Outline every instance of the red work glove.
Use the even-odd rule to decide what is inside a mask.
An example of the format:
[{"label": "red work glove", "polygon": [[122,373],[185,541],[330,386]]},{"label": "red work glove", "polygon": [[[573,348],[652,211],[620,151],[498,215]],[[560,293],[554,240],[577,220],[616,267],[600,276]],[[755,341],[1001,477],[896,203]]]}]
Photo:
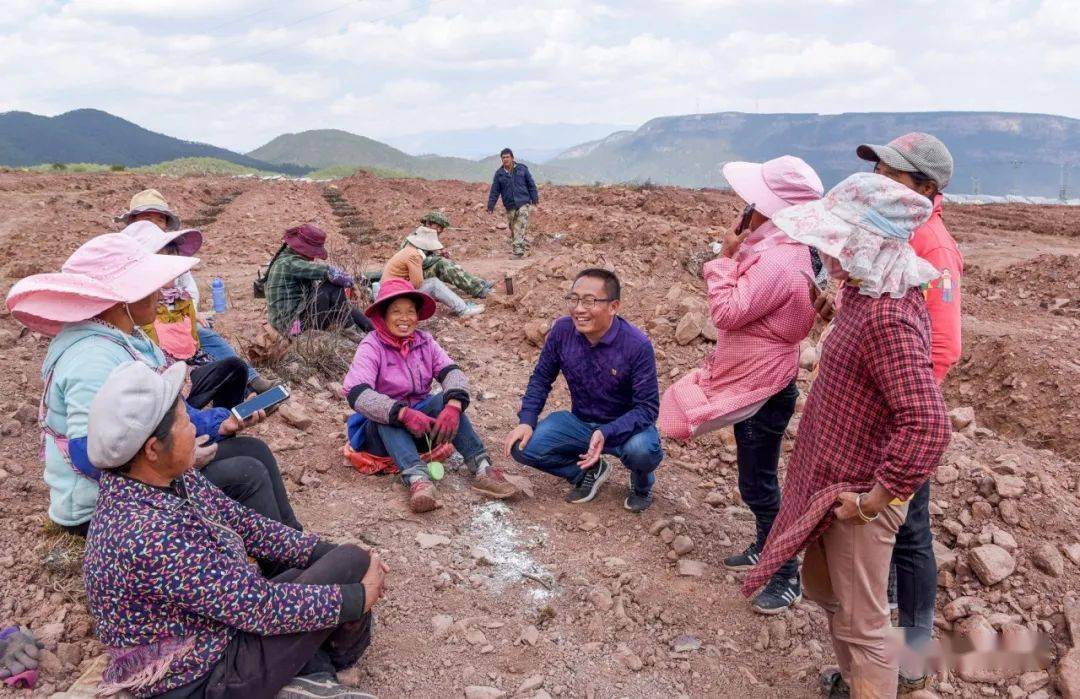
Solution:
[{"label": "red work glove", "polygon": [[432,427],[431,436],[435,444],[437,445],[449,442],[455,437],[458,431],[461,413],[461,409],[455,405],[447,404],[440,412]]},{"label": "red work glove", "polygon": [[398,420],[413,436],[418,438],[423,436],[431,430],[435,424],[435,420],[423,413],[412,408],[403,408],[398,415]]}]

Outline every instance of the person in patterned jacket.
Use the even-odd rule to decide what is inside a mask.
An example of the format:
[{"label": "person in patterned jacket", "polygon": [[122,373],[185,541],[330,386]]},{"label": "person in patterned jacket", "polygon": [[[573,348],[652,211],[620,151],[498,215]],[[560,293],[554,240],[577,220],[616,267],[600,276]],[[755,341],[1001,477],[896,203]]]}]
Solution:
[{"label": "person in patterned jacket", "polygon": [[824,342],[818,376],[810,391],[783,487],[781,507],[757,564],[746,576],[741,590],[748,597],[797,552],[806,548],[802,571],[806,596],[825,608],[840,671],[827,678],[833,696],[894,697],[897,691],[898,669],[895,649],[887,643],[890,621],[886,590],[895,535],[906,515],[910,498],[935,470],[952,434],[946,408],[932,369],[930,325],[921,286],[938,277],[938,270],[917,256],[908,242],[914,230],[931,216],[931,201],[906,187],[875,173],[858,173],[841,182],[820,201],[784,209],[772,219],[776,225],[795,240],[816,247],[832,277],[844,282],[840,307],[832,330]]},{"label": "person in patterned jacket", "polygon": [[[370,643],[372,605],[380,598],[387,569],[378,556],[351,545],[336,546],[261,516],[227,497],[194,468],[195,430],[178,398],[185,379],[185,365],[177,363],[160,375],[141,362],[129,362],[115,368],[91,403],[88,433],[88,456],[102,472],[97,510],[90,526],[84,560],[84,580],[90,614],[109,659],[100,690],[104,695],[125,690],[138,697],[163,696],[172,699],[199,697],[331,697],[359,699],[370,696],[337,684],[335,672],[355,663]],[[264,578],[248,556],[275,561],[291,567],[271,580]]]}]

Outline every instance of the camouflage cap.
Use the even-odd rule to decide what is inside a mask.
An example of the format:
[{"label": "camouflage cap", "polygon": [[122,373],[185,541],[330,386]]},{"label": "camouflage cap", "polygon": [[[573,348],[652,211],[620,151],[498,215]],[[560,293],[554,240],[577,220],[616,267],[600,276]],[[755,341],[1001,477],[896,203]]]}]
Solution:
[{"label": "camouflage cap", "polygon": [[451,226],[449,219],[446,215],[439,211],[431,211],[421,218],[419,222],[426,225],[434,225],[449,229]]}]

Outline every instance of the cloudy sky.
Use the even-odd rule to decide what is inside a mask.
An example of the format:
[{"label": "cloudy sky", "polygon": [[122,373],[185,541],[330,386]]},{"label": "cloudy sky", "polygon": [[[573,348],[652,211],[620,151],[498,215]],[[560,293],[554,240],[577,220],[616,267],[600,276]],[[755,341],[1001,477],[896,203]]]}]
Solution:
[{"label": "cloudy sky", "polygon": [[483,3],[472,0],[93,0],[0,0],[0,111],[21,110],[50,115],[81,107],[97,107],[166,134],[248,151],[282,132],[331,127],[382,138],[417,132],[527,123],[584,122],[639,124],[655,116],[712,111],[807,112],[949,110],[1000,110],[1053,113],[1079,118],[1080,14],[1075,0],[915,0],[899,3],[870,0],[547,0]]}]

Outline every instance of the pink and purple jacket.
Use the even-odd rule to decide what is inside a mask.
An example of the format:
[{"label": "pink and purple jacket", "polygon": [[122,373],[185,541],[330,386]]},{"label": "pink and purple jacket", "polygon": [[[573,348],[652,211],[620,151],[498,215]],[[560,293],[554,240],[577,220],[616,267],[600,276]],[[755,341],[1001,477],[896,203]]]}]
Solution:
[{"label": "pink and purple jacket", "polygon": [[935,377],[939,383],[943,382],[949,370],[958,361],[961,354],[961,282],[963,274],[963,259],[955,241],[946,228],[942,218],[942,196],[938,195],[934,200],[930,218],[914,232],[910,244],[918,256],[932,264],[941,272],[941,277],[932,281],[925,292],[926,306],[930,319],[932,339],[932,356]]},{"label": "pink and purple jacket", "polygon": [[99,638],[110,658],[103,679],[103,689],[132,691],[137,697],[151,696],[189,683],[206,674],[220,659],[233,636],[240,631],[263,635],[288,634],[329,628],[338,624],[342,606],[341,586],[272,583],[247,559],[249,555],[299,568],[307,567],[320,540],[264,517],[230,499],[198,472],[190,471],[174,483],[175,490],[160,489],[107,470],[100,477],[100,494],[88,534],[84,565],[84,579],[88,605]]},{"label": "pink and purple jacket", "polygon": [[469,405],[468,382],[464,374],[429,333],[417,329],[408,350],[404,353],[381,338],[377,332],[371,332],[360,342],[351,365],[343,381],[344,394],[350,406],[367,419],[381,424],[398,425],[397,416],[401,408],[414,406],[430,395],[433,380],[440,383],[447,399],[453,398],[461,401],[463,408]]},{"label": "pink and purple jacket", "polygon": [[661,401],[659,423],[662,433],[670,438],[687,439],[723,423],[725,417],[766,400],[784,388],[797,375],[800,344],[813,326],[815,314],[809,295],[808,285],[813,277],[809,248],[761,229],[775,226],[768,221],[756,233],[771,240],[771,244],[732,259],[721,257],[706,263],[703,272],[707,286],[710,318],[717,330],[716,346],[702,368],[692,371],[667,389]]}]

